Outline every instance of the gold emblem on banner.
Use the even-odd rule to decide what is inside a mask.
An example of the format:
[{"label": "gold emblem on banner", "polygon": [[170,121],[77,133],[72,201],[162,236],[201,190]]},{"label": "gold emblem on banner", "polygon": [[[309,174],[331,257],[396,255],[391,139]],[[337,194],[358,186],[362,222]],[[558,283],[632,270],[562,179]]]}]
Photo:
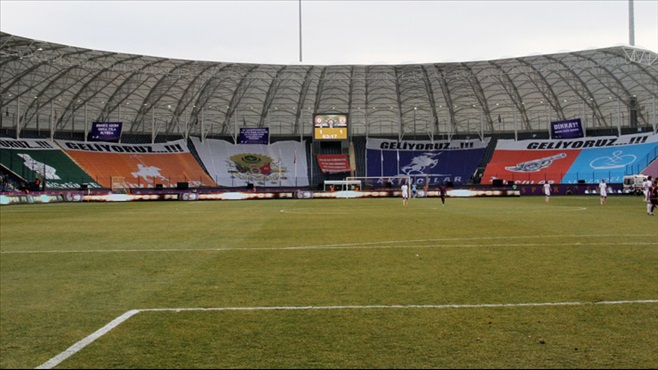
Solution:
[{"label": "gold emblem on banner", "polygon": [[269,176],[272,172],[272,167],[271,167],[273,159],[267,155],[248,153],[244,153],[231,156],[229,158],[235,165],[237,171],[244,174],[261,175]]}]

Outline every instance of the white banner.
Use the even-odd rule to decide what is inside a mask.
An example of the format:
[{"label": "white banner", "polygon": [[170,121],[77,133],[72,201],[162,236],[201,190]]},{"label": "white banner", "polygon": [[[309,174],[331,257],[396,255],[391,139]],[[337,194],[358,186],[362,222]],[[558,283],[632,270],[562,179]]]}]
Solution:
[{"label": "white banner", "polygon": [[172,141],[165,143],[141,144],[126,144],[107,142],[85,142],[79,141],[55,140],[64,150],[71,151],[98,152],[109,153],[132,154],[164,154],[189,153],[185,140],[181,139],[180,140]]},{"label": "white banner", "polygon": [[2,137],[0,140],[0,149],[18,149],[41,150],[51,150],[55,149],[60,150],[60,148],[56,146],[54,142],[49,139],[15,139],[6,137]]},{"label": "white banner", "polygon": [[497,141],[496,150],[579,150],[593,148],[607,148],[626,145],[631,145],[653,143],[658,143],[658,134],[646,133],[634,134],[619,136],[605,136],[570,139],[555,139],[551,140],[547,139],[539,140],[534,139],[517,141],[501,139]]},{"label": "white banner", "polygon": [[230,187],[243,187],[248,185],[272,187],[304,187],[309,185],[305,141],[280,141],[268,145],[262,144],[233,144],[224,140],[206,139],[202,142],[198,137],[191,137],[191,141],[195,148],[205,168],[218,185]]},{"label": "white banner", "polygon": [[487,137],[482,140],[478,139],[456,140],[433,140],[435,141],[425,140],[421,141],[417,140],[404,140],[400,141],[396,140],[372,138],[368,138],[366,145],[366,149],[383,150],[412,151],[426,151],[449,150],[481,149],[486,148],[491,139]]}]

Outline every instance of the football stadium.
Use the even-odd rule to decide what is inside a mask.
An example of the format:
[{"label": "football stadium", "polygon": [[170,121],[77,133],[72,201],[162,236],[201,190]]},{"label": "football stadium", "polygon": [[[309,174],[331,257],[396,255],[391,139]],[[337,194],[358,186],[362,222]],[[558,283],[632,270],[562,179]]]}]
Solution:
[{"label": "football stadium", "polygon": [[[284,65],[199,61],[119,53],[60,44],[0,32],[0,368],[655,368],[658,363],[658,222],[635,179],[658,178],[658,55],[655,51],[623,46],[472,62],[387,65]],[[410,186],[408,203],[403,201],[402,185]],[[607,183],[607,196],[601,193],[600,183]]]}]

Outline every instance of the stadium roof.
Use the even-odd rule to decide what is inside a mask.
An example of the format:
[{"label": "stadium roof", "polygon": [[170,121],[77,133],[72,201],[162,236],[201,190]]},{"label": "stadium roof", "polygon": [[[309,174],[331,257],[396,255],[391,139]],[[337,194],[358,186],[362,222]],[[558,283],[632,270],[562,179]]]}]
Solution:
[{"label": "stadium roof", "polygon": [[581,118],[587,128],[655,126],[658,101],[658,53],[646,50],[623,46],[573,52],[474,62],[394,65],[284,65],[197,61],[108,52],[58,44],[0,33],[0,104],[2,108],[1,127],[21,130],[34,128],[53,132],[86,131],[90,122],[124,122],[124,133],[142,133],[205,137],[234,135],[240,127],[269,127],[272,136],[310,136],[313,113],[349,113],[351,135],[424,136],[464,134],[483,135],[491,133],[546,130],[550,121]]}]

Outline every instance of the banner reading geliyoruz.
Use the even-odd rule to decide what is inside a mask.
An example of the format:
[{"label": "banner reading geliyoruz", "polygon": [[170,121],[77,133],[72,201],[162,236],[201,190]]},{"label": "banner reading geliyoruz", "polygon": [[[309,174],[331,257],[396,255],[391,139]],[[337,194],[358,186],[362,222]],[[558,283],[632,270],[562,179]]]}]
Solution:
[{"label": "banner reading geliyoruz", "polygon": [[424,185],[426,180],[430,185],[446,182],[452,182],[456,184],[468,183],[481,161],[491,138],[468,140],[403,141],[369,138],[366,144],[366,177],[394,177],[402,175],[412,176],[419,185]]},{"label": "banner reading geliyoruz", "polygon": [[178,182],[188,182],[190,187],[216,186],[212,179],[208,176],[189,150],[184,139],[164,143],[142,144],[125,144],[98,142],[83,142],[63,140],[56,140],[60,147],[103,186],[109,188],[113,186],[112,177],[123,177],[128,188],[151,188],[159,184],[165,187],[176,187]]},{"label": "banner reading geliyoruz", "polygon": [[38,178],[44,182],[46,189],[78,189],[83,182],[91,188],[98,188],[102,187],[53,142],[48,139],[15,139],[2,137],[0,141],[0,163],[22,178],[27,181],[33,181]]},{"label": "banner reading geliyoruz", "polygon": [[658,135],[649,133],[631,135],[595,137],[565,140],[526,140],[522,141],[506,140],[498,140],[496,149],[484,172],[482,183],[490,183],[496,178],[523,184],[560,183],[567,184],[576,183],[580,180],[589,183],[598,183],[602,178],[611,183],[621,183],[628,168],[636,167],[641,169],[647,166],[655,157],[654,153],[658,147]]},{"label": "banner reading geliyoruz", "polygon": [[553,139],[574,138],[580,138],[584,136],[584,134],[580,118],[569,120],[551,122],[551,131]]}]

